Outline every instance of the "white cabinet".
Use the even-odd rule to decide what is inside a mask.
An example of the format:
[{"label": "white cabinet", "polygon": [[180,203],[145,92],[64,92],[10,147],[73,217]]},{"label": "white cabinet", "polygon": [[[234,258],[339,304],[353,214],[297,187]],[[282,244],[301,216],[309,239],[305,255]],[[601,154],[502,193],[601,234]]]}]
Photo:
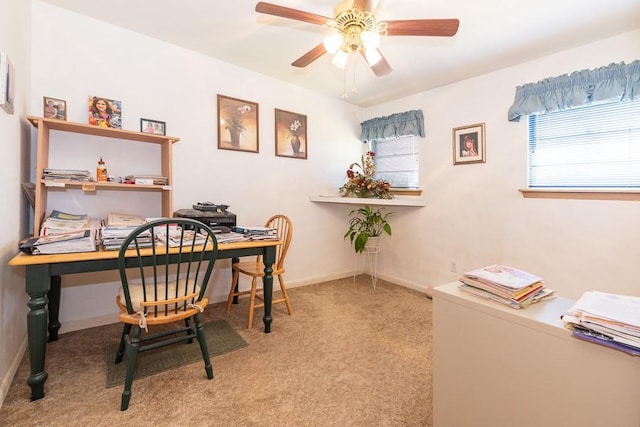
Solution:
[{"label": "white cabinet", "polygon": [[434,289],[433,335],[434,339],[433,377],[434,393],[433,402],[435,427],[538,427],[542,426],[619,427],[638,427],[640,423],[640,358],[571,337],[570,331],[563,327],[559,317],[573,305],[573,300],[562,298],[538,303],[523,310],[514,310],[458,291],[458,281]]},{"label": "white cabinet", "polygon": [[[61,188],[67,191],[80,191],[95,194],[101,196],[114,196],[113,191],[140,192],[157,192],[161,194],[161,204],[160,211],[162,216],[170,217],[173,213],[172,188],[172,143],[179,141],[179,138],[118,129],[104,128],[66,121],[29,116],[28,119],[37,130],[34,214],[34,224],[33,233],[37,236],[44,216],[47,210],[48,193],[52,188],[59,192]],[[123,184],[112,182],[86,182],[58,181],[53,188],[50,183],[45,183],[43,176],[44,169],[49,167],[50,151],[50,137],[51,131],[57,131],[68,133],[108,138],[107,141],[122,141],[133,143],[160,144],[160,173],[168,178],[168,185],[139,185]],[[77,150],[83,150],[80,145]],[[141,159],[142,163],[147,159]]]}]

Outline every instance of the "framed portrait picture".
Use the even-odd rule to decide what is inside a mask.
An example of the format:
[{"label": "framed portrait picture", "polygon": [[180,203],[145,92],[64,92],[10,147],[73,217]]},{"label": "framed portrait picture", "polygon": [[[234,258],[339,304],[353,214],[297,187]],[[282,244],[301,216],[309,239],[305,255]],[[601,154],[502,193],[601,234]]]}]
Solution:
[{"label": "framed portrait picture", "polygon": [[258,104],[253,102],[229,97],[217,94],[218,126],[218,148],[222,149],[253,152],[257,153],[259,150],[258,127]]},{"label": "framed portrait picture", "polygon": [[88,104],[88,117],[90,125],[109,128],[122,128],[121,105],[121,101],[95,96],[90,96]]},{"label": "framed portrait picture", "polygon": [[307,117],[304,115],[279,109],[275,109],[275,152],[276,156],[289,157],[303,159],[307,159]]},{"label": "framed portrait picture", "polygon": [[161,121],[152,120],[150,119],[140,118],[140,131],[144,133],[154,134],[159,135],[166,135],[166,123]]},{"label": "framed portrait picture", "polygon": [[43,117],[48,118],[62,120],[66,120],[66,101],[49,97],[43,97]]},{"label": "framed portrait picture", "polygon": [[462,164],[483,163],[486,161],[485,156],[485,123],[480,123],[467,126],[459,127],[453,129],[453,165]]}]

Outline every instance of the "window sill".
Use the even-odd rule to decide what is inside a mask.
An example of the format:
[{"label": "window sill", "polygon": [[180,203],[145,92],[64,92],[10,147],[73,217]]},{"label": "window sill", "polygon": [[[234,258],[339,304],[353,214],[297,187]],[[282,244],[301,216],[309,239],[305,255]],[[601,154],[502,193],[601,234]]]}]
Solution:
[{"label": "window sill", "polygon": [[426,206],[426,200],[421,199],[409,196],[396,196],[392,199],[357,198],[353,197],[327,196],[320,195],[318,196],[310,196],[309,198],[312,202],[341,204],[364,205],[400,206],[408,206],[421,207]]},{"label": "window sill", "polygon": [[597,200],[619,200],[640,201],[640,191],[636,190],[609,190],[587,189],[521,189],[519,190],[523,195],[523,197],[528,198],[561,199],[574,199]]}]

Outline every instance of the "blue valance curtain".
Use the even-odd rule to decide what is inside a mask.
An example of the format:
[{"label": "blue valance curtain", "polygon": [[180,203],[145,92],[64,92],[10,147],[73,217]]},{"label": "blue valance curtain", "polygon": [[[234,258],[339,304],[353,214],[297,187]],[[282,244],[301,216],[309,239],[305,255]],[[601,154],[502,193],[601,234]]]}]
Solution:
[{"label": "blue valance curtain", "polygon": [[424,118],[422,110],[413,110],[405,112],[398,113],[383,117],[375,118],[367,120],[361,123],[362,128],[361,141],[363,142],[408,136],[419,136],[424,137]]},{"label": "blue valance curtain", "polygon": [[614,100],[622,101],[640,99],[640,60],[636,60],[629,64],[622,63],[609,65],[592,70],[575,71],[571,74],[548,78],[536,83],[531,83],[516,87],[515,101],[508,113],[508,121],[519,121],[520,116],[568,109],[589,104],[595,102]]}]

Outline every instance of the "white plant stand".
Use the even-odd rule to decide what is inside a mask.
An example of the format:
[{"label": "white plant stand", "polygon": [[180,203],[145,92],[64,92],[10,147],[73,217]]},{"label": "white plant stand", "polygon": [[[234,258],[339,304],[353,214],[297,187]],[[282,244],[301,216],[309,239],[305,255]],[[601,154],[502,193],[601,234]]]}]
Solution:
[{"label": "white plant stand", "polygon": [[[377,237],[372,237],[368,239],[368,240],[363,253],[366,253],[369,268],[369,272],[372,280],[372,285],[374,290],[376,289],[377,279],[377,261],[378,255],[381,251],[381,247],[379,246],[379,242]],[[354,269],[353,281],[355,281],[356,273],[356,269]],[[356,257],[356,263],[357,261],[357,255]]]}]

